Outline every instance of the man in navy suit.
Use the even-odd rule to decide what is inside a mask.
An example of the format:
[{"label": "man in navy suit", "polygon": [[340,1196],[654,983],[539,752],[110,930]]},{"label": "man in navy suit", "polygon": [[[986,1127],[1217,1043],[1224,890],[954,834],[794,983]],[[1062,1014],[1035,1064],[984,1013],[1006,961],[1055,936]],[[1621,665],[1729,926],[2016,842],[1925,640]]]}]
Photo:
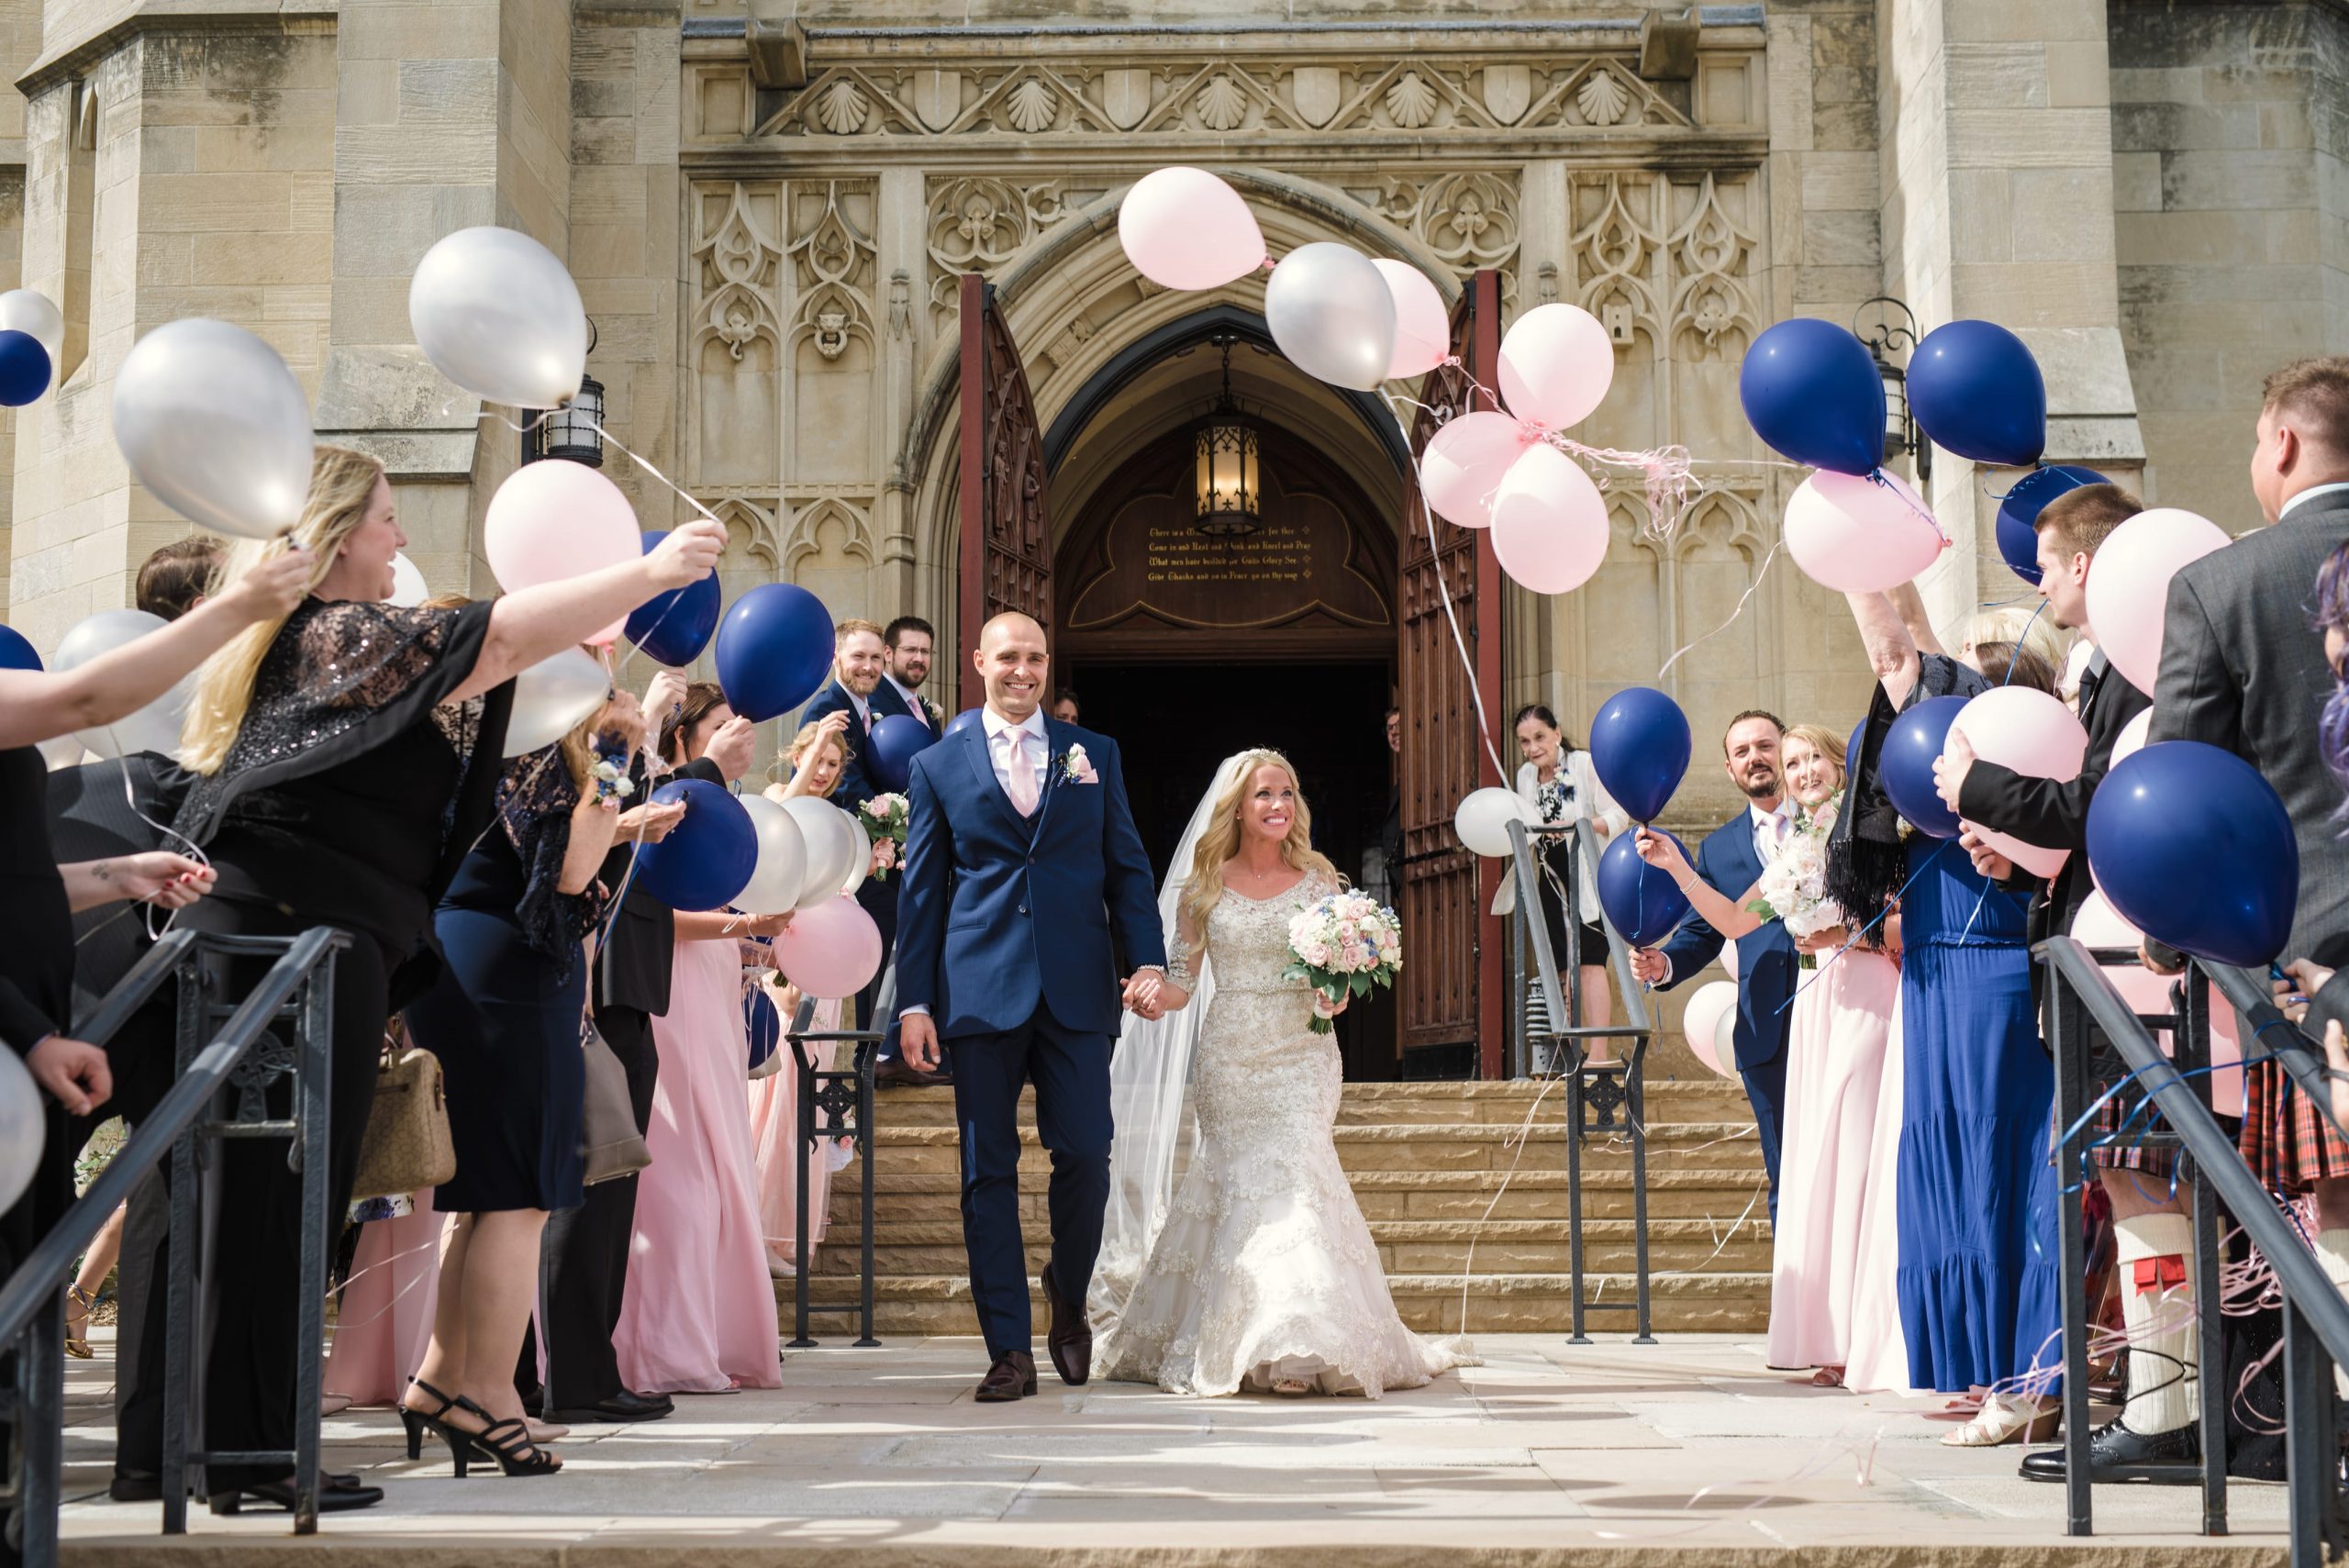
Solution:
[{"label": "man in navy suit", "polygon": [[1052,1158],[1048,1203],[1053,1246],[1041,1276],[1049,1313],[1048,1349],[1063,1382],[1082,1385],[1089,1375],[1092,1336],[1085,1307],[1109,1195],[1109,1057],[1120,1028],[1119,951],[1128,973],[1121,999],[1149,1016],[1158,1009],[1149,971],[1163,975],[1165,958],[1152,869],[1131,818],[1114,742],[1042,714],[1049,659],[1042,628],[1028,616],[1007,612],[985,624],[974,659],[987,693],[981,721],[917,754],[912,769],[897,981],[905,1055],[917,1069],[935,1066],[941,1039],[956,1045],[955,1095],[963,1167],[962,1208],[973,1292],[992,1363],[975,1396],[980,1402],[1010,1402],[1035,1392],[1032,1327],[1019,1196],[1019,1101],[1024,1083],[1034,1082],[1040,1138]]},{"label": "man in navy suit", "polygon": [[[847,759],[830,799],[838,807],[861,816],[865,802],[886,791],[868,769],[866,735],[884,717],[901,716],[918,717],[927,726],[928,715],[914,715],[887,674],[883,628],[869,620],[847,619],[837,622],[833,678],[810,700],[800,716],[803,726],[844,709],[850,716]],[[899,907],[899,879],[867,877],[854,896],[873,917],[883,940],[884,971],[895,944]],[[895,1039],[885,1040],[878,1054],[876,1084],[926,1084],[948,1082],[943,1075],[920,1073],[903,1062]],[[882,977],[880,972],[858,995],[858,1017],[872,1028]]]},{"label": "man in navy suit", "polygon": [[[1790,1001],[1798,984],[1798,950],[1782,923],[1772,919],[1739,940],[1738,1011],[1734,1030],[1735,1062],[1753,1108],[1770,1184],[1769,1207],[1775,1223],[1785,1096]],[[1749,805],[1703,840],[1697,854],[1697,871],[1709,885],[1734,899],[1753,884],[1792,829],[1793,809],[1785,797],[1778,754],[1785,727],[1775,716],[1757,710],[1737,715],[1723,739],[1727,773]],[[1714,962],[1725,939],[1693,912],[1661,950],[1644,949],[1634,954],[1633,969],[1642,981],[1668,990]]]}]

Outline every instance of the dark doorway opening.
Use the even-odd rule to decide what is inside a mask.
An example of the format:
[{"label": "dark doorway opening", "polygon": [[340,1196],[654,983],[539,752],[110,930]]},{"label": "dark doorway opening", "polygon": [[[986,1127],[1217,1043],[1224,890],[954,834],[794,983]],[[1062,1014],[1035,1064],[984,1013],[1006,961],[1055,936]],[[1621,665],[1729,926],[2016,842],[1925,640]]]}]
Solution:
[{"label": "dark doorway opening", "polygon": [[[1392,681],[1391,663],[1383,660],[1308,664],[1269,658],[1233,663],[1070,662],[1058,674],[1078,695],[1081,723],[1117,740],[1136,822],[1156,875],[1163,880],[1189,818],[1224,757],[1256,746],[1280,751],[1294,763],[1311,814],[1314,843],[1353,884],[1363,882],[1364,851],[1376,850],[1394,786],[1393,758],[1383,733]],[[1386,1081],[1396,1076],[1395,1012],[1390,993],[1380,993],[1376,1006],[1356,1005],[1339,1023],[1346,1075],[1359,1081]]]}]

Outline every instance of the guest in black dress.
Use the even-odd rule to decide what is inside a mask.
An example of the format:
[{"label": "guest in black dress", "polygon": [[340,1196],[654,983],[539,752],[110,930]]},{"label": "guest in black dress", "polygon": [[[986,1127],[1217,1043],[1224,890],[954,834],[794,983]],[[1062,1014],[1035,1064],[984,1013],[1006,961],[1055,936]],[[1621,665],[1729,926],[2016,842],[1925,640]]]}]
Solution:
[{"label": "guest in black dress", "polygon": [[[219,881],[186,923],[224,934],[284,937],[327,924],[353,939],[336,967],[328,1215],[338,1227],[347,1208],[386,1018],[428,984],[436,961],[419,951],[433,907],[492,815],[512,676],[606,627],[656,594],[696,581],[715,564],[724,535],[714,522],[685,523],[641,559],[460,608],[389,607],[395,553],[406,543],[380,464],[358,451],[320,446],[305,515],[291,537],[313,556],[309,596],[281,622],[261,625],[206,663],[185,729],[182,762],[195,775],[175,829],[209,851]],[[293,1440],[300,1188],[280,1143],[232,1140],[218,1155],[221,1221],[213,1240],[204,1441],[214,1451],[291,1450]],[[231,1511],[249,1497],[285,1507],[293,1495],[284,1471],[215,1465],[208,1487],[217,1509]],[[365,1507],[381,1492],[337,1480],[321,1495],[322,1508]],[[226,995],[247,993],[268,967],[257,959],[227,965]],[[291,548],[284,540],[238,546],[230,577]],[[273,1111],[289,1114],[290,1085],[273,1088]]]},{"label": "guest in black dress", "polygon": [[584,960],[608,894],[596,876],[614,840],[622,795],[598,784],[594,769],[605,754],[623,762],[641,748],[645,728],[634,698],[622,694],[557,744],[510,761],[498,785],[498,823],[466,857],[434,917],[442,966],[433,986],[406,1009],[411,1038],[440,1060],[458,1171],[436,1191],[435,1209],[458,1216],[444,1242],[432,1341],[403,1403],[403,1420],[414,1440],[429,1423],[443,1432],[454,1453],[486,1447],[509,1474],[551,1474],[562,1461],[534,1445],[512,1373],[536,1295],[542,1233],[550,1210],[576,1208],[583,1201],[584,1026],[589,967]]}]

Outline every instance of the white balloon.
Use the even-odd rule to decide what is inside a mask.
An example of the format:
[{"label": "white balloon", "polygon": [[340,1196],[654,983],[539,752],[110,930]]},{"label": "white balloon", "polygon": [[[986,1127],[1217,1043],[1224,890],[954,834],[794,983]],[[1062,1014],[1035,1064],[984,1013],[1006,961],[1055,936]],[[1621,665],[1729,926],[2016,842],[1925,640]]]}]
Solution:
[{"label": "white balloon", "polygon": [[0,1212],[14,1207],[39,1168],[45,1140],[45,1113],[39,1086],[15,1050],[0,1048]]},{"label": "white balloon", "polygon": [[1301,369],[1327,383],[1361,390],[1374,390],[1385,381],[1396,355],[1397,317],[1394,297],[1385,276],[1369,258],[1342,244],[1321,240],[1302,246],[1281,260],[1265,285],[1265,312],[1270,330],[1282,351]]},{"label": "white balloon", "polygon": [[1473,852],[1485,857],[1507,857],[1514,851],[1506,828],[1511,819],[1532,825],[1539,821],[1532,807],[1513,791],[1497,786],[1485,786],[1470,793],[1460,804],[1455,813],[1455,830],[1463,844]]},{"label": "white balloon", "polygon": [[1734,1043],[1738,986],[1734,982],[1717,981],[1699,985],[1691,995],[1683,1012],[1683,1033],[1694,1055],[1708,1067],[1723,1077],[1735,1077]]},{"label": "white balloon", "polygon": [[1442,363],[1451,354],[1451,315],[1433,282],[1408,262],[1381,258],[1373,261],[1387,284],[1397,314],[1396,348],[1388,371],[1390,378],[1405,378],[1425,374]]},{"label": "white balloon", "polygon": [[61,375],[64,321],[59,307],[43,295],[30,289],[17,289],[0,293],[0,328],[24,331],[39,341],[50,359],[53,378]]},{"label": "white balloon", "polygon": [[[109,759],[143,751],[174,754],[180,746],[183,723],[195,686],[195,675],[193,670],[162,696],[113,724],[75,731],[79,742],[97,758]],[[98,612],[72,627],[60,642],[50,667],[61,673],[71,670],[159,629],[166,624],[159,616],[135,609],[116,609]]]},{"label": "white balloon", "polygon": [[562,651],[520,673],[517,679],[503,756],[519,757],[554,743],[602,707],[610,693],[610,679],[596,659],[576,648]]},{"label": "white balloon", "polygon": [[732,902],[736,907],[755,915],[783,914],[796,908],[805,877],[807,854],[806,841],[799,824],[785,805],[762,795],[744,795],[740,799],[751,819],[757,838],[757,855],[751,881]]},{"label": "white balloon", "polygon": [[394,586],[388,603],[395,607],[416,607],[430,596],[430,591],[420,571],[404,552],[395,551],[393,566]]},{"label": "white balloon", "polygon": [[314,439],[306,399],[297,380],[273,349],[245,328],[208,318],[173,320],[140,339],[127,355],[117,375],[111,407],[117,442],[138,480],[169,507],[203,527],[236,537],[269,539],[297,523],[311,483]]},{"label": "white balloon", "polygon": [[838,895],[849,873],[852,842],[842,828],[843,812],[825,799],[798,795],[781,803],[801,828],[805,849],[805,872],[796,907],[807,909]]},{"label": "white balloon", "polygon": [[840,815],[852,839],[849,848],[850,869],[840,890],[843,895],[852,895],[861,888],[870,871],[872,856],[872,840],[860,814],[844,811]]},{"label": "white balloon", "polygon": [[516,230],[494,226],[462,229],[442,239],[425,254],[412,279],[409,301],[411,326],[417,341],[435,367],[463,390],[490,401],[522,408],[551,408],[568,402],[579,390],[589,344],[589,329],[579,290],[561,261],[541,243]]},{"label": "white balloon", "polygon": [[1728,979],[1733,982],[1739,978],[1741,968],[1738,945],[1733,940],[1723,943],[1719,959],[1721,967]]}]

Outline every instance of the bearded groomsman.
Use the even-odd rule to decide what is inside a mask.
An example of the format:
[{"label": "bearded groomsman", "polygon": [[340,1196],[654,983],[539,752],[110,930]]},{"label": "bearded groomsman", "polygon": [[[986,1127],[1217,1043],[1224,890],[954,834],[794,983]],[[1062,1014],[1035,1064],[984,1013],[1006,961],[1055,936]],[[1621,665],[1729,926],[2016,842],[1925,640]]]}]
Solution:
[{"label": "bearded groomsman", "polygon": [[923,722],[935,737],[942,732],[945,716],[941,706],[918,695],[932,665],[935,632],[930,623],[918,617],[900,616],[889,623],[884,634],[886,677],[885,684],[893,690],[910,716]]},{"label": "bearded groomsman", "polygon": [[[883,628],[868,619],[844,619],[836,624],[834,674],[799,716],[803,726],[841,710],[850,713],[848,756],[830,800],[839,807],[861,817],[865,803],[885,791],[868,769],[869,733],[883,717],[916,716],[889,673],[888,647]],[[879,929],[883,943],[883,969],[858,995],[858,1016],[863,1028],[874,1027],[881,981],[895,946],[900,879],[894,875],[885,879],[868,876],[854,895]],[[948,1076],[918,1071],[903,1061],[896,1047],[894,1030],[880,1051],[874,1081],[883,1084],[928,1084],[952,1082]],[[927,670],[927,658],[917,660]]]}]

